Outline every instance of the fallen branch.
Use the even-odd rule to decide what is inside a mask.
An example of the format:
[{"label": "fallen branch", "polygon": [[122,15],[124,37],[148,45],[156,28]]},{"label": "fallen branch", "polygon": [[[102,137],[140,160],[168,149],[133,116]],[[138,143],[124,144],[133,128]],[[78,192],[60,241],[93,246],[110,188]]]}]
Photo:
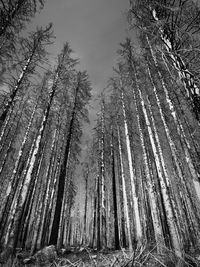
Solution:
[{"label": "fallen branch", "polygon": [[167,266],[158,259],[151,253],[149,253],[154,259],[162,265],[162,266],[167,267]]},{"label": "fallen branch", "polygon": [[119,261],[117,257],[114,257],[114,260],[111,266],[112,267],[114,266],[116,262],[120,262]]},{"label": "fallen branch", "polygon": [[89,256],[90,260],[94,262],[95,266],[97,266],[97,264],[95,260],[91,257],[90,253],[86,247],[85,248],[85,249]]}]

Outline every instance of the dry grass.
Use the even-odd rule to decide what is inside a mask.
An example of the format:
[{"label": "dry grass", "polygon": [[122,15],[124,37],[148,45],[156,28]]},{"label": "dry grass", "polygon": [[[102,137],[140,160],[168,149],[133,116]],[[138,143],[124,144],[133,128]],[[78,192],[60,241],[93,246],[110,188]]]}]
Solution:
[{"label": "dry grass", "polygon": [[138,248],[133,252],[128,251],[123,249],[119,251],[111,251],[106,250],[97,252],[86,247],[81,249],[81,250],[57,257],[53,262],[43,263],[38,262],[26,264],[16,258],[11,262],[11,261],[6,264],[0,266],[3,267],[42,267],[89,267],[87,266],[96,267],[101,267],[105,266],[114,267],[200,267],[200,262],[197,257],[199,255],[193,256],[186,254],[182,257],[177,257],[174,252],[166,248],[163,248],[163,252],[160,254],[156,253],[156,247],[149,249],[147,245],[143,245]]},{"label": "dry grass", "polygon": [[115,251],[103,251],[95,252],[86,248],[81,252],[76,254],[76,256],[72,255],[71,257],[58,259],[56,262],[52,263],[49,267],[89,267],[87,266],[96,267],[101,267],[105,266],[116,267],[177,267],[200,267],[200,261],[196,258],[186,254],[184,254],[184,257],[177,257],[174,252],[166,248],[163,248],[163,253],[161,254],[156,253],[156,247],[150,249],[146,246],[142,246],[133,252],[125,250]]}]

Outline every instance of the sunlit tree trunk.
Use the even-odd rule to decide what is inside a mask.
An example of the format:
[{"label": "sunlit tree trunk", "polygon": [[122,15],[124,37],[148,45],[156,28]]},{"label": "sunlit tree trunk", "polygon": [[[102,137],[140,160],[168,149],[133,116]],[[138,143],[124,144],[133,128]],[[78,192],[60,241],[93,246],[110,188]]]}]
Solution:
[{"label": "sunlit tree trunk", "polygon": [[[169,56],[171,57],[174,67],[177,71],[179,76],[183,82],[187,97],[190,98],[193,105],[193,110],[197,120],[200,120],[200,90],[195,81],[194,76],[189,70],[186,65],[180,54],[175,47],[176,45],[176,41],[174,37],[173,41],[169,36],[166,31],[164,31],[163,27],[158,28],[160,32],[160,36],[163,42],[165,48]],[[159,21],[158,15],[155,9],[152,9],[152,17],[153,17],[155,21]]]},{"label": "sunlit tree trunk", "polygon": [[125,106],[124,101],[124,97],[123,93],[122,82],[120,86],[121,88],[121,98],[123,114],[125,134],[127,151],[128,156],[129,170],[130,178],[131,182],[131,186],[133,201],[135,223],[136,233],[136,239],[139,244],[142,240],[142,229],[140,219],[139,209],[138,202],[138,198],[136,192],[135,185],[135,181],[133,164],[131,151],[129,135],[127,122]]},{"label": "sunlit tree trunk", "polygon": [[[191,158],[190,151],[191,146],[189,141],[187,139],[183,125],[181,121],[178,117],[176,110],[172,101],[170,98],[169,94],[162,75],[158,68],[158,63],[156,57],[154,53],[151,45],[149,41],[148,43],[152,57],[157,68],[157,71],[160,79],[162,83],[162,85],[165,95],[168,106],[175,123],[177,131],[182,141],[184,153],[185,153],[185,158],[188,164],[189,169],[191,174],[193,178],[193,182],[197,195],[197,196],[200,200],[200,184],[198,178],[200,175]],[[165,65],[168,71],[169,71],[166,61],[163,59]],[[187,126],[187,122],[185,119],[185,123]],[[198,157],[198,153],[196,156]]]},{"label": "sunlit tree trunk", "polygon": [[[0,117],[0,127],[1,128],[0,143],[6,128],[10,119],[11,114],[12,112],[12,108],[14,105],[16,101],[16,97],[19,91],[20,91],[25,79],[30,75],[30,67],[32,73],[34,69],[35,69],[38,63],[44,58],[45,52],[41,52],[42,50],[40,47],[43,45],[44,39],[47,43],[47,39],[50,39],[50,32],[52,25],[50,24],[45,30],[41,29],[36,32],[31,38],[31,41],[27,41],[28,53],[28,57],[20,75],[12,92],[6,104]],[[2,126],[3,123],[3,128]]]},{"label": "sunlit tree trunk", "polygon": [[27,61],[17,81],[17,83],[9,99],[4,108],[3,112],[0,117],[0,118],[1,127],[4,121],[4,124],[1,130],[0,141],[1,143],[1,140],[4,134],[6,128],[11,117],[6,115],[9,114],[11,115],[11,111],[9,112],[10,107],[15,104],[14,103],[14,102],[16,95],[20,88],[23,81],[27,74],[28,68],[31,63],[32,59],[34,55],[34,51],[33,51],[30,56],[27,60]]},{"label": "sunlit tree trunk", "polygon": [[[167,186],[168,188],[168,181],[164,179],[163,174],[164,174],[162,170],[164,162],[163,163],[163,158],[159,159],[159,156],[163,155],[161,151],[157,149],[157,146],[155,142],[154,137],[151,126],[150,120],[149,120],[147,112],[141,91],[139,89],[139,94],[142,106],[142,108],[150,139],[155,159],[156,166],[159,179],[161,186],[162,193],[164,201],[164,205],[166,210],[170,231],[170,235],[173,246],[177,255],[180,256],[182,255],[182,249],[180,241],[176,224],[174,220],[173,210],[171,205],[170,196],[169,197]],[[157,140],[155,141],[159,142],[158,138],[156,138]],[[155,128],[154,131],[156,130]]]},{"label": "sunlit tree trunk", "polygon": [[[182,186],[183,193],[180,197],[182,198],[185,203],[187,212],[189,218],[188,219],[191,225],[193,225],[193,229],[197,228],[196,229],[195,232],[198,233],[198,224],[195,218],[194,219],[193,209],[190,197],[187,197],[191,194],[192,190],[195,194],[194,188],[193,190],[190,185],[188,190],[188,181],[185,180],[184,175],[182,172],[181,167],[179,161],[178,150],[177,152],[176,146],[170,135],[170,131],[165,120],[161,105],[153,79],[149,68],[147,67],[152,84],[154,93],[156,98],[157,106],[158,104],[159,111],[165,130],[166,135],[168,140],[171,151],[172,157],[173,157],[175,166],[178,173],[178,176],[181,182]],[[178,210],[181,214],[182,212],[182,205],[180,202]],[[172,183],[171,187],[175,189],[176,186]],[[174,191],[175,196],[177,195],[177,191]],[[179,225],[179,229],[183,228],[184,227]],[[177,223],[179,223],[179,221],[177,218]],[[176,216],[179,217],[179,215]],[[175,203],[174,206],[176,205]]]},{"label": "sunlit tree trunk", "polygon": [[[161,223],[159,217],[156,195],[154,182],[150,174],[149,168],[148,159],[146,151],[143,133],[143,129],[141,127],[141,120],[139,114],[137,97],[136,99],[135,89],[133,87],[133,92],[135,105],[136,109],[136,115],[139,132],[140,136],[140,140],[141,144],[145,170],[147,182],[147,185],[149,197],[151,209],[151,213],[153,221],[154,232],[157,245],[157,250],[160,254],[161,253],[163,248],[164,243],[164,239],[162,231]],[[137,78],[136,73],[135,75],[137,91],[139,91],[138,81]]]},{"label": "sunlit tree trunk", "polygon": [[32,113],[27,129],[18,154],[12,174],[10,181],[8,184],[5,196],[3,202],[5,203],[5,207],[4,204],[1,206],[4,206],[4,211],[2,211],[1,230],[2,234],[7,218],[8,220],[9,214],[8,209],[9,211],[14,200],[15,195],[18,189],[17,188],[17,187],[20,183],[20,178],[18,175],[19,169],[22,162],[22,158],[28,138],[32,125],[34,118],[36,110],[38,103],[38,101],[37,101],[33,110]]},{"label": "sunlit tree trunk", "polygon": [[130,251],[132,251],[132,240],[131,236],[130,221],[128,206],[127,196],[126,189],[125,179],[124,168],[122,154],[121,140],[120,135],[120,130],[118,125],[118,137],[119,153],[120,161],[121,173],[122,185],[123,199],[125,215],[126,221],[125,219],[127,229],[128,241]]},{"label": "sunlit tree trunk", "polygon": [[[28,191],[29,185],[31,181],[31,178],[34,167],[35,161],[36,163],[37,156],[41,148],[41,142],[47,122],[48,117],[53,99],[55,93],[57,81],[58,79],[58,73],[56,73],[55,79],[49,95],[49,100],[46,108],[44,112],[43,118],[39,132],[36,140],[35,145],[28,169],[25,179],[23,183],[22,191],[22,194],[20,198],[20,202],[18,203],[15,201],[12,206],[10,212],[9,218],[10,222],[8,228],[5,240],[5,244],[7,244],[11,241],[9,241],[9,236],[14,236],[16,235],[17,227],[17,222],[19,219],[21,212],[21,208],[22,208],[26,198]],[[13,227],[11,223],[14,219],[13,225]]]}]

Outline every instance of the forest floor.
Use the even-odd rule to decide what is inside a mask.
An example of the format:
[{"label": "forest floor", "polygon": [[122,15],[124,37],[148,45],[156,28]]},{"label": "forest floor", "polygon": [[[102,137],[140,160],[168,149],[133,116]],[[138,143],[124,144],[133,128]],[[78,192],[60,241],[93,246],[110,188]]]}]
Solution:
[{"label": "forest floor", "polygon": [[142,246],[138,249],[133,252],[128,251],[123,249],[118,251],[104,250],[98,251],[90,249],[86,247],[77,248],[73,248],[66,250],[62,250],[57,253],[54,246],[49,246],[38,252],[33,256],[29,257],[28,253],[22,252],[18,253],[14,258],[10,259],[5,263],[0,263],[0,267],[89,267],[87,266],[96,267],[101,267],[105,266],[114,267],[164,267],[200,267],[200,256],[197,254],[189,255],[185,253],[184,258],[178,257],[171,251],[165,248],[161,254],[156,253],[156,247],[150,249],[144,246]]}]

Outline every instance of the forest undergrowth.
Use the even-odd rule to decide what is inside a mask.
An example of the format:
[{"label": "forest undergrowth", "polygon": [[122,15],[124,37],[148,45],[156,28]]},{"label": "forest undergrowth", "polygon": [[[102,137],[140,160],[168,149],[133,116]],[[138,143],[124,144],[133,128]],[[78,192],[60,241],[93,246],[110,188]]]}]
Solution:
[{"label": "forest undergrowth", "polygon": [[156,246],[143,245],[132,251],[127,250],[123,249],[114,251],[110,249],[103,249],[99,251],[92,249],[88,247],[73,247],[66,249],[62,249],[57,251],[53,245],[44,248],[36,253],[31,257],[29,251],[21,251],[17,252],[15,256],[11,257],[6,263],[0,265],[0,267],[62,267],[101,267],[105,266],[116,267],[163,267],[200,267],[200,254],[195,251],[189,254],[184,253],[183,257],[178,257],[174,252],[163,246],[163,253],[156,253]]}]

